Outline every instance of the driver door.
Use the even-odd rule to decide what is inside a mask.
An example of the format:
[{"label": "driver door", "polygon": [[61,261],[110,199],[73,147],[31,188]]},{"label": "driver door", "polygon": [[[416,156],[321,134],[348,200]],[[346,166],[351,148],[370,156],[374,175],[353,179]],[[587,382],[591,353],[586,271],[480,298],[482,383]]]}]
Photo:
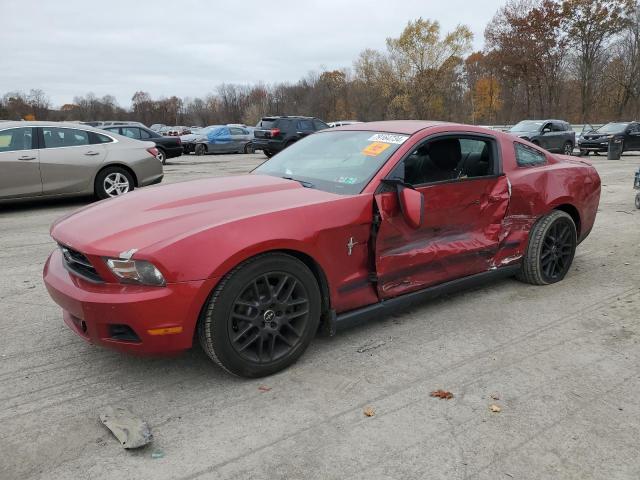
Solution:
[{"label": "driver door", "polygon": [[[403,215],[394,189],[385,186],[375,197],[380,217],[375,243],[375,258],[378,294],[383,300],[451,280],[493,269],[493,261],[498,249],[502,224],[509,202],[509,189],[507,177],[499,172],[497,140],[488,136],[463,135],[439,137],[435,140],[428,140],[399,163],[390,176],[414,184],[414,188],[424,195],[423,225],[417,229],[410,226]],[[429,153],[429,146],[444,140],[453,149],[449,162],[434,162],[433,156],[442,154],[442,147]]]}]

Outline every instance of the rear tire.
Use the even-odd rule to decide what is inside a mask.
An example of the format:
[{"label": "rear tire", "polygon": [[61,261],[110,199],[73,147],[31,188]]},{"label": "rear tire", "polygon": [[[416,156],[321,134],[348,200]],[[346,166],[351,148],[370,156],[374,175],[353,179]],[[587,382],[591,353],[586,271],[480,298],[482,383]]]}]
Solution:
[{"label": "rear tire", "polygon": [[635,207],[638,209],[640,209],[640,193],[637,193],[635,197]]},{"label": "rear tire", "polygon": [[119,196],[134,190],[135,186],[135,182],[133,177],[129,171],[121,167],[113,166],[101,170],[96,177],[94,188],[95,195],[100,199],[104,199]]},{"label": "rear tire", "polygon": [[573,153],[573,146],[572,142],[568,141],[564,143],[563,150],[563,154],[566,155],[572,155]]},{"label": "rear tire", "polygon": [[539,220],[533,227],[529,234],[529,240],[526,252],[522,260],[521,270],[516,276],[521,281],[535,285],[546,285],[558,282],[564,278],[572,263],[577,245],[577,232],[575,224],[571,216],[564,211],[554,210]]},{"label": "rear tire", "polygon": [[260,377],[272,374],[293,364],[305,351],[318,329],[321,310],[321,295],[316,278],[306,265],[294,257],[281,253],[271,253],[258,256],[241,263],[222,279],[203,309],[198,326],[198,336],[203,349],[212,360],[227,371],[235,375],[247,377]]}]

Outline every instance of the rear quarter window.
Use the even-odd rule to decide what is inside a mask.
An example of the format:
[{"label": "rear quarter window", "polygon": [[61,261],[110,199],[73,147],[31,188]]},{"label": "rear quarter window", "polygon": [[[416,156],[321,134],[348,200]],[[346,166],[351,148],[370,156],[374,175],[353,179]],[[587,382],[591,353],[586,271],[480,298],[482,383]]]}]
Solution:
[{"label": "rear quarter window", "polygon": [[94,132],[89,132],[89,138],[90,144],[101,144],[114,142],[112,138],[106,135]]},{"label": "rear quarter window", "polygon": [[529,167],[546,164],[546,158],[545,154],[533,148],[527,146],[523,144],[515,142],[515,153],[517,165],[520,167]]},{"label": "rear quarter window", "polygon": [[260,128],[267,129],[276,128],[277,126],[278,120],[276,119],[262,119],[259,125]]}]

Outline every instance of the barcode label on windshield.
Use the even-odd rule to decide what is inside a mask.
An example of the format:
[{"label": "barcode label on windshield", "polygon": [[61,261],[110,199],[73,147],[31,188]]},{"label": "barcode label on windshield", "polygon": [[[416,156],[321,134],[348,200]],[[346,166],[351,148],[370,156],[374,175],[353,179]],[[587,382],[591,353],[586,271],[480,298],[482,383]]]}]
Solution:
[{"label": "barcode label on windshield", "polygon": [[368,141],[375,142],[380,142],[396,144],[401,144],[405,142],[410,136],[393,134],[377,133],[368,139]]}]

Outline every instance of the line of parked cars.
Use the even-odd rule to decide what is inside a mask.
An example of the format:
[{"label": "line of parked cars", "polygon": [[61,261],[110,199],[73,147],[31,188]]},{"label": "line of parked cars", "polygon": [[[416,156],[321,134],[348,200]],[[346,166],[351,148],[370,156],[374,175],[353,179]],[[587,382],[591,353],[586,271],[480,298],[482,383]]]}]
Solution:
[{"label": "line of parked cars", "polygon": [[611,122],[598,127],[588,124],[584,126],[578,136],[567,121],[553,119],[545,120],[523,120],[512,127],[507,131],[549,151],[563,153],[570,156],[576,147],[582,156],[608,152],[610,143],[614,143],[618,154],[628,151],[640,151],[640,122],[635,121],[621,122]]}]

